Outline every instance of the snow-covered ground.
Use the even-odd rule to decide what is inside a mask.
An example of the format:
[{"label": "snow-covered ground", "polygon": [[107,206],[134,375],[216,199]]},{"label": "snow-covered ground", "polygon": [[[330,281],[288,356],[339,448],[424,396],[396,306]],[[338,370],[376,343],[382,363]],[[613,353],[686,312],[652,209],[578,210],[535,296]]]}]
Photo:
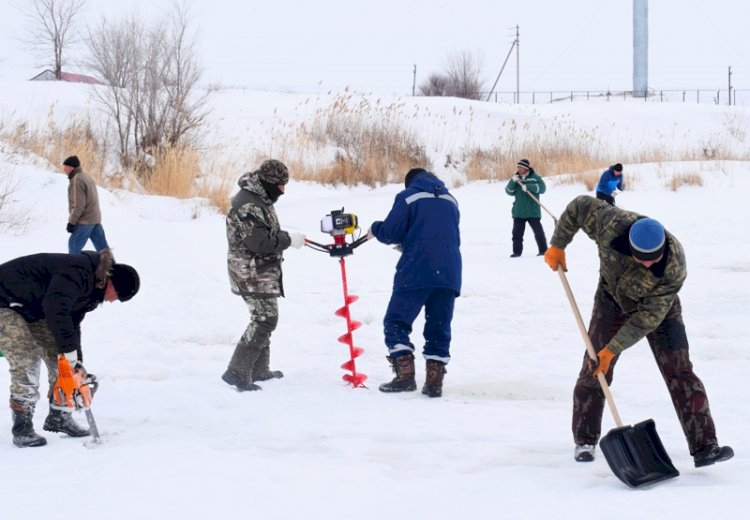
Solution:
[{"label": "snow-covered ground", "polygon": [[[332,313],[343,303],[338,261],[309,249],[288,251],[283,269],[287,297],[280,302],[280,324],[272,339],[272,368],[284,370],[285,378],[262,384],[263,392],[237,393],[219,379],[249,316],[241,299],[228,292],[223,216],[197,202],[100,189],[105,230],[118,260],[135,266],[142,275],[142,290],[131,302],[106,304],[86,318],[82,327],[86,365],[102,381],[93,408],[104,441],[101,446],[51,433],[45,448],[20,450],[12,446],[10,412],[0,422],[0,518],[32,519],[64,514],[108,519],[237,517],[280,518],[618,518],[735,518],[743,516],[750,479],[748,382],[750,326],[750,264],[745,197],[750,188],[747,162],[625,165],[625,174],[632,189],[618,197],[619,205],[657,218],[682,241],[688,255],[689,277],[681,293],[694,368],[706,385],[721,442],[734,446],[735,459],[706,469],[695,469],[666,390],[645,341],[625,352],[612,389],[622,418],[629,425],[651,417],[681,476],[646,490],[632,491],[615,478],[601,455],[592,465],[573,462],[570,427],[571,393],[584,347],[558,277],[535,255],[530,229],[523,258],[510,259],[511,199],[503,193],[504,183],[471,183],[452,190],[460,203],[465,286],[456,308],[452,354],[442,399],[429,399],[418,393],[385,395],[376,386],[390,378],[381,326],[398,252],[370,241],[346,259],[350,292],[361,297],[350,309],[363,326],[353,336],[366,351],[356,364],[368,377],[368,389],[352,389],[341,380],[348,351],[336,338],[345,331],[344,321]],[[66,177],[4,147],[0,153],[0,180],[20,183],[10,209],[32,214],[33,224],[24,233],[0,232],[0,261],[40,251],[66,252]],[[292,181],[277,206],[283,228],[305,232],[313,241],[329,241],[318,229],[321,217],[342,206],[358,215],[363,228],[385,216],[401,186],[334,188]],[[569,279],[587,322],[598,270],[594,245],[581,233],[568,249]],[[541,201],[556,214],[585,187],[559,185],[547,176],[549,190]],[[706,185],[670,191],[664,187],[673,171],[699,170]],[[682,115],[696,130],[715,123],[700,107],[679,107]],[[634,129],[639,123],[623,103],[619,117]],[[34,421],[39,431],[48,406],[41,402]],[[0,359],[0,388],[8,388],[9,376]],[[552,232],[552,219],[543,217],[548,238]],[[414,339],[420,344],[421,321],[416,322]],[[604,431],[615,426],[605,411]],[[423,361],[418,357],[418,380],[423,379]]]}]

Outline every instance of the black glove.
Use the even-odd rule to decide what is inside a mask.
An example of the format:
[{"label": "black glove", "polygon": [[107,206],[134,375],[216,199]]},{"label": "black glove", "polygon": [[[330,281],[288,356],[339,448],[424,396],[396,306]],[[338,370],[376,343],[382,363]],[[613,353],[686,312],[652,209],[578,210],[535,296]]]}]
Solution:
[{"label": "black glove", "polygon": [[72,233],[75,231],[76,227],[76,225],[75,224],[67,223],[66,229],[68,233]]}]

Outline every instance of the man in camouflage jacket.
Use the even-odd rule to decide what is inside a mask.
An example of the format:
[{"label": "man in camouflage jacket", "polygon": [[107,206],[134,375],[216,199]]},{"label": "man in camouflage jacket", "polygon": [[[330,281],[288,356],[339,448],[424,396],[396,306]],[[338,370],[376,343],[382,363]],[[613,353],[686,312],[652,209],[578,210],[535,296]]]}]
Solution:
[{"label": "man in camouflage jacket", "polygon": [[273,205],[284,192],[289,176],[287,167],[278,160],[267,160],[255,171],[243,174],[237,182],[241,189],[233,198],[226,219],[226,228],[228,244],[228,268],[231,290],[245,300],[251,313],[251,321],[238,343],[222,379],[242,391],[261,389],[253,382],[283,377],[281,371],[270,371],[270,337],[278,322],[278,297],[283,295],[282,272],[283,251],[290,247],[301,248],[305,242],[304,234],[282,231]]},{"label": "man in camouflage jacket", "polygon": [[[566,269],[564,249],[581,228],[597,244],[600,258],[600,276],[588,333],[599,356],[593,374],[604,373],[609,384],[620,353],[646,337],[664,379],[697,467],[732,458],[732,448],[719,446],[704,384],[693,372],[678,293],[687,277],[685,255],[680,242],[656,221],[613,206],[590,196],[577,196],[566,208],[557,224],[545,260],[553,270]],[[593,448],[599,439],[605,398],[597,379],[592,377],[592,369],[586,355],[574,390],[573,421],[572,422],[577,461],[593,461]]]}]

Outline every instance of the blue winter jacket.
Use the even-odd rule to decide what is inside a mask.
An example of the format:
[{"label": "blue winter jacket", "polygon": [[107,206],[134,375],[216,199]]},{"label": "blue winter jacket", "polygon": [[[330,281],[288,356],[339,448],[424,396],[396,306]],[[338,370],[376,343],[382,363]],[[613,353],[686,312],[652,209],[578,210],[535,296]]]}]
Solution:
[{"label": "blue winter jacket", "polygon": [[602,173],[600,180],[596,188],[596,192],[602,193],[608,196],[617,189],[622,190],[622,173],[618,176],[614,174],[613,168],[611,167]]},{"label": "blue winter jacket", "polygon": [[416,175],[407,188],[396,195],[392,209],[384,221],[377,221],[372,224],[371,231],[378,240],[386,244],[400,244],[403,250],[394,275],[394,291],[424,288],[449,288],[460,294],[462,263],[460,251],[459,215],[458,202],[448,191],[443,182],[428,171]]}]

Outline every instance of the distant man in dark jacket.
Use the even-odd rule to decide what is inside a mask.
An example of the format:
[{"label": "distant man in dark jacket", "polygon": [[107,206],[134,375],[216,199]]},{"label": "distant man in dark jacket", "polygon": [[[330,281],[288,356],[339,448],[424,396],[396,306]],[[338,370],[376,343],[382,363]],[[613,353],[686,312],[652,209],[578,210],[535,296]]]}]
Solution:
[{"label": "distant man in dark jacket", "polygon": [[242,296],[251,314],[250,322],[238,343],[222,379],[240,391],[252,391],[262,389],[255,382],[284,377],[282,371],[270,370],[270,338],[278,323],[278,297],[283,296],[282,273],[283,251],[290,247],[301,248],[305,243],[305,237],[302,233],[282,231],[273,205],[284,192],[289,179],[288,168],[280,161],[271,159],[263,162],[258,170],[243,174],[238,181],[240,190],[232,199],[226,219],[226,231],[228,243],[228,271],[232,293]]},{"label": "distant man in dark jacket", "polygon": [[623,190],[623,178],[622,176],[623,168],[622,164],[618,163],[611,166],[606,170],[602,174],[596,188],[596,197],[607,202],[611,205],[615,205],[615,197],[619,192]]},{"label": "distant man in dark jacket", "polygon": [[101,221],[101,214],[96,184],[90,176],[83,172],[79,158],[75,155],[67,158],[63,161],[63,169],[69,179],[68,194],[68,204],[69,214],[66,229],[70,234],[68,248],[70,254],[80,253],[90,238],[97,251],[109,248]]},{"label": "distant man in dark jacket", "polygon": [[599,439],[605,398],[596,376],[601,371],[609,384],[612,380],[614,367],[621,353],[645,337],[648,342],[667,387],[697,468],[732,458],[732,447],[719,446],[705,388],[693,371],[678,294],[687,276],[685,254],[680,242],[657,221],[607,204],[590,196],[579,196],[568,205],[557,223],[545,260],[552,269],[566,268],[564,249],[581,229],[597,244],[600,258],[599,280],[588,334],[598,354],[598,362],[592,371],[586,355],[575,386],[572,424],[575,443],[575,459],[582,462],[594,460],[594,447]]},{"label": "distant man in dark jacket", "polygon": [[[80,325],[86,314],[95,309],[104,301],[127,301],[137,293],[140,284],[137,272],[128,265],[115,263],[108,248],[97,253],[89,252],[74,255],[43,253],[18,258],[0,265],[0,347],[8,361],[11,375],[10,404],[13,415],[13,443],[19,447],[46,445],[46,440],[34,431],[32,419],[35,407],[39,399],[40,370],[41,360],[47,367],[50,388],[57,382],[57,357],[62,353],[73,367],[82,361]],[[71,436],[85,436],[90,432],[77,425],[69,412],[51,408],[44,424],[44,430],[65,433]]]},{"label": "distant man in dark jacket", "polygon": [[546,237],[541,222],[541,209],[539,205],[529,194],[538,200],[541,194],[546,192],[546,186],[541,176],[536,173],[527,159],[521,159],[517,164],[517,171],[506,185],[505,193],[515,198],[512,208],[513,225],[512,234],[512,258],[521,256],[523,249],[523,237],[525,232],[526,222],[532,228],[538,248],[538,255],[543,255],[547,248]]},{"label": "distant man in dark jacket", "polygon": [[425,169],[411,169],[405,177],[405,189],[397,195],[392,208],[385,220],[373,222],[368,234],[386,244],[396,244],[402,251],[394,276],[393,291],[384,320],[385,341],[389,354],[388,359],[397,375],[391,382],[380,385],[379,389],[384,392],[416,391],[414,357],[414,345],[409,338],[414,321],[423,307],[425,311],[424,345],[423,354],[426,361],[426,380],[422,392],[430,397],[441,397],[445,366],[450,360],[451,325],[455,300],[461,289],[462,262],[460,253],[459,212],[458,203],[439,179]]}]

